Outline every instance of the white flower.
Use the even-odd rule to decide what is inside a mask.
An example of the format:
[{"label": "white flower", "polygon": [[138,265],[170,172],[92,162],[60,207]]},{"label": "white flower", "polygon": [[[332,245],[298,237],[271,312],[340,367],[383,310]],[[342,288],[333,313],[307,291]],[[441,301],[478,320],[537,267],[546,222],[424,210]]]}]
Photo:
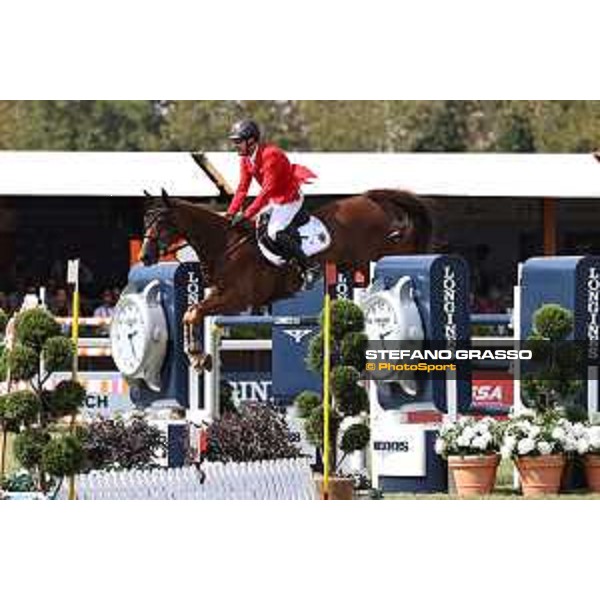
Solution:
[{"label": "white flower", "polygon": [[527,454],[531,452],[535,449],[535,441],[530,438],[524,438],[518,442],[517,447],[518,454],[523,455]]},{"label": "white flower", "polygon": [[507,459],[511,457],[514,446],[510,447],[512,446],[503,445],[500,450],[500,455],[501,453],[502,458]]},{"label": "white flower", "polygon": [[563,444],[565,451],[569,452],[577,450],[577,438],[572,435],[567,435],[563,441]]},{"label": "white flower", "polygon": [[506,435],[503,441],[503,445],[509,449],[509,453],[513,451],[517,441],[515,437],[510,435]]},{"label": "white flower", "polygon": [[474,437],[475,433],[475,428],[469,425],[467,425],[463,430],[461,436],[462,437],[469,440]]},{"label": "white flower", "polygon": [[537,425],[532,425],[529,430],[529,437],[531,437],[533,438],[537,436],[541,433],[541,428]]},{"label": "white flower", "polygon": [[537,443],[537,449],[539,450],[540,454],[545,455],[550,454],[552,451],[552,446],[551,444],[547,442],[542,440]]},{"label": "white flower", "polygon": [[444,452],[445,446],[446,446],[444,441],[442,438],[438,437],[436,440],[435,445],[435,451],[437,454],[441,454]]},{"label": "white flower", "polygon": [[487,446],[487,442],[486,438],[482,435],[477,435],[479,436],[474,437],[471,443],[472,447],[477,449],[484,450],[485,450]]},{"label": "white flower", "polygon": [[577,452],[580,454],[585,454],[589,451],[590,447],[589,443],[586,438],[582,437],[577,442]]},{"label": "white flower", "polygon": [[463,432],[456,440],[456,444],[460,447],[464,447],[468,448],[470,445],[471,441],[471,437],[464,436]]},{"label": "white flower", "polygon": [[566,433],[564,429],[558,426],[553,429],[551,433],[551,437],[556,440],[561,441],[566,437]]}]

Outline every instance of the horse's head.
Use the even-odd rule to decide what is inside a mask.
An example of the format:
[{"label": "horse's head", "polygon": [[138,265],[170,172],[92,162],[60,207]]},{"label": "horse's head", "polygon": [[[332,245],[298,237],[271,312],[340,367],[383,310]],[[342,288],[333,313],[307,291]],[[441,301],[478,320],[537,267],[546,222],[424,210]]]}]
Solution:
[{"label": "horse's head", "polygon": [[144,191],[146,198],[144,216],[144,238],[139,257],[145,266],[153,265],[169,252],[174,243],[180,240],[179,232],[174,222],[171,210],[171,200],[163,188],[161,197],[155,197]]}]

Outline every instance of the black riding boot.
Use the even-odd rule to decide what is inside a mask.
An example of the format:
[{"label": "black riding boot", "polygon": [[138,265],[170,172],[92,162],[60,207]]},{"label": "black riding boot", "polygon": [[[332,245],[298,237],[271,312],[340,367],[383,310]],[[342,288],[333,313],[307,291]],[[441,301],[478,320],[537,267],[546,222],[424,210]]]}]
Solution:
[{"label": "black riding boot", "polygon": [[310,265],[308,259],[304,253],[298,240],[297,237],[285,231],[281,231],[276,234],[276,243],[279,249],[280,248],[285,259],[294,259],[303,270],[309,269]]}]

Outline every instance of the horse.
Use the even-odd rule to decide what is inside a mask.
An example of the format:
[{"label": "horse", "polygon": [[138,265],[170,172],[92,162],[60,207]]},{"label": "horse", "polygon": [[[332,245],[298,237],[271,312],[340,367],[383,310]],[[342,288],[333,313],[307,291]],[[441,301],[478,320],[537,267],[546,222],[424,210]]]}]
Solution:
[{"label": "horse", "polygon": [[[155,264],[164,252],[182,239],[194,249],[198,257],[204,285],[210,289],[203,301],[189,308],[184,317],[186,350],[191,363],[198,369],[209,368],[208,357],[202,354],[194,340],[193,330],[206,316],[238,314],[249,308],[257,309],[280,299],[291,296],[302,288],[303,278],[300,269],[292,263],[277,267],[264,257],[258,245],[255,228],[247,223],[232,227],[225,217],[202,205],[169,196],[163,188],[161,197],[147,196],[144,220],[145,231],[139,259],[146,265]],[[331,244],[325,249],[309,259],[322,268],[326,262],[336,263],[340,269],[354,269],[387,255],[423,253],[429,249],[432,235],[432,219],[425,202],[411,192],[391,189],[374,189],[362,194],[331,201],[312,212],[330,232]]]}]

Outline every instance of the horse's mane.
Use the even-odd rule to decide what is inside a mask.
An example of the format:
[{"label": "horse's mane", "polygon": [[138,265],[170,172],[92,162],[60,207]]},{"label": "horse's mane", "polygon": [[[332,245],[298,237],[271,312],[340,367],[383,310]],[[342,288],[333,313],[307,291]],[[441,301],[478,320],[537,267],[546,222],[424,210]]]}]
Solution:
[{"label": "horse's mane", "polygon": [[375,202],[382,204],[389,204],[404,209],[408,214],[412,222],[415,233],[417,246],[420,252],[429,250],[433,233],[433,223],[431,212],[423,198],[421,198],[411,192],[406,190],[386,189],[372,189],[363,194]]}]

